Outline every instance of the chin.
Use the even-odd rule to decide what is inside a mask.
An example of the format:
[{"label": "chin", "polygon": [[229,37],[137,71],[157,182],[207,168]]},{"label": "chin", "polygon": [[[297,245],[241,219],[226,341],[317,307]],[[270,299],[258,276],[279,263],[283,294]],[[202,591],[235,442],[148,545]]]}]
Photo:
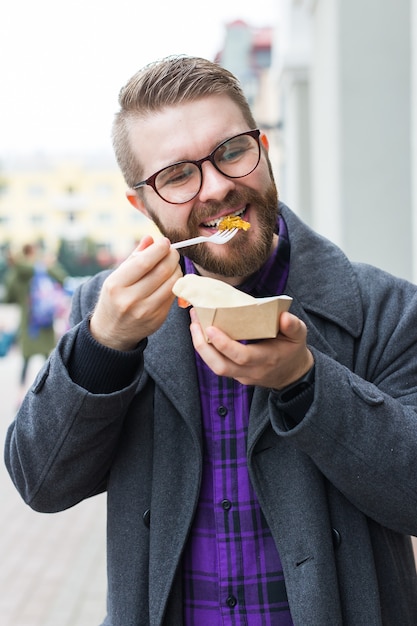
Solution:
[{"label": "chin", "polygon": [[[205,271],[216,275],[228,278],[239,277],[246,277],[257,271],[265,262],[269,256],[271,249],[271,245],[253,245],[247,246],[235,243],[231,251],[231,242],[224,244],[224,250],[217,250],[217,253],[213,251],[214,243],[211,247],[211,250],[191,250],[186,256]],[[216,246],[217,249],[221,246]]]}]

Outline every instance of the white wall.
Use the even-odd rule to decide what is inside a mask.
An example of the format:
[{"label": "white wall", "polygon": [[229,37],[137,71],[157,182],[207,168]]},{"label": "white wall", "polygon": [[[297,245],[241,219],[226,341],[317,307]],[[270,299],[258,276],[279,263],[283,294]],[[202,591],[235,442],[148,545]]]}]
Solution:
[{"label": "white wall", "polygon": [[410,0],[378,0],[344,0],[341,4],[339,19],[340,45],[340,87],[342,178],[343,245],[351,257],[376,264],[396,274],[410,278],[412,273],[411,145],[410,36]]},{"label": "white wall", "polygon": [[[340,245],[352,259],[371,263],[408,279],[417,277],[417,262],[413,244],[417,239],[416,173],[417,135],[416,125],[417,97],[416,50],[412,49],[411,31],[417,34],[416,0],[280,0],[281,15],[278,33],[278,72],[282,106],[283,127],[282,131],[283,161],[281,187],[289,196],[281,196],[317,230]],[[310,53],[302,57],[296,53],[303,48],[292,31],[301,24],[310,44]],[[297,77],[302,69],[306,78],[302,89]],[[307,102],[309,113],[301,115]],[[304,143],[299,139],[303,132],[306,136]],[[307,162],[305,150],[309,150],[309,166]],[[308,204],[307,191],[311,198]]]},{"label": "white wall", "polygon": [[340,63],[339,38],[339,2],[332,0],[320,0],[316,3],[311,20],[311,27],[313,31],[313,46],[311,62],[311,140],[313,211],[312,226],[317,230],[339,245],[343,245],[342,188],[341,120],[340,85],[339,67]]},{"label": "white wall", "polygon": [[283,125],[280,132],[280,145],[282,154],[277,182],[281,199],[288,204],[307,221],[311,221],[312,211],[310,124],[310,89],[309,70],[311,54],[311,41],[310,14],[306,12],[302,2],[295,3],[291,0],[278,0],[279,14],[273,69],[277,77],[277,87],[279,94],[279,117]]},{"label": "white wall", "polygon": [[411,149],[412,159],[411,166],[412,188],[412,221],[413,243],[412,278],[417,283],[417,40],[417,0],[413,0],[411,10],[411,35],[412,48],[411,57],[412,61],[411,66],[411,78],[412,82],[411,91],[411,105],[412,117],[411,130],[412,134],[411,143]]}]

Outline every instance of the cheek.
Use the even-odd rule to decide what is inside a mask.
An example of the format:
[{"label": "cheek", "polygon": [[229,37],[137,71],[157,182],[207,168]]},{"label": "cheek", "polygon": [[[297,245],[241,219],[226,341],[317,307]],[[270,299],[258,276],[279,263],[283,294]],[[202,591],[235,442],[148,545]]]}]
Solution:
[{"label": "cheek", "polygon": [[245,178],[241,179],[243,184],[261,196],[264,196],[271,185],[273,179],[267,163],[265,159],[261,159],[259,164],[255,171]]},{"label": "cheek", "polygon": [[168,227],[179,227],[183,220],[183,210],[181,206],[167,203],[157,197],[151,200],[146,202],[146,209],[150,218],[151,219],[156,222],[160,222]]},{"label": "cheek", "polygon": [[191,209],[185,205],[172,205],[164,202],[162,207],[159,203],[153,202],[152,204],[148,203],[146,207],[149,218],[154,222],[161,232],[172,240],[178,240],[178,237],[182,239],[187,238],[188,234],[187,227]]},{"label": "cheek", "polygon": [[270,186],[273,181],[272,173],[270,169],[266,160],[262,159],[255,173],[257,173],[258,177],[258,181],[259,189],[261,193],[265,193]]}]

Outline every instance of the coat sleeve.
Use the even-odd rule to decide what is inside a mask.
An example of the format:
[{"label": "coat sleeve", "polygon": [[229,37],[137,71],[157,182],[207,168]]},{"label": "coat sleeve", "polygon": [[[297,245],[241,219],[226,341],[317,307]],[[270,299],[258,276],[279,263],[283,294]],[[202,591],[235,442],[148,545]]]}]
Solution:
[{"label": "coat sleeve", "polygon": [[[271,394],[271,412],[273,429],[282,437],[288,438],[294,446],[308,455],[327,478],[339,490],[361,511],[381,524],[401,533],[417,535],[417,297],[415,287],[404,283],[382,280],[372,273],[362,286],[362,295],[365,323],[360,337],[355,340],[354,361],[351,368],[311,346],[316,363],[314,400],[304,419],[290,430],[275,394]],[[342,345],[335,346],[336,353],[342,353]]]},{"label": "coat sleeve", "polygon": [[[36,510],[44,512],[55,512],[72,506],[80,501],[105,489],[108,474],[115,452],[126,414],[136,391],[143,366],[143,358],[138,367],[137,377],[125,388],[110,394],[93,394],[75,383],[68,374],[68,363],[79,329],[79,323],[63,336],[48,360],[38,374],[8,431],[5,444],[5,462],[13,482],[26,503]],[[81,317],[84,310],[88,311],[96,296],[89,291],[89,297],[76,296],[73,320]]]}]

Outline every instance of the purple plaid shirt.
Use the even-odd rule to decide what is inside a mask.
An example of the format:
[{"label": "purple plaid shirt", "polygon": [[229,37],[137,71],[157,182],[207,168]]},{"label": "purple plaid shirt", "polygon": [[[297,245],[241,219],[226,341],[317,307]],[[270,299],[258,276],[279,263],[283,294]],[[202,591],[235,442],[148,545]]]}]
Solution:
[{"label": "purple plaid shirt", "polygon": [[[278,552],[249,479],[246,456],[247,431],[253,387],[243,385],[232,379],[216,376],[196,353],[196,359],[202,410],[204,445],[204,461],[200,498],[183,561],[184,626],[292,626],[281,563]],[[279,217],[279,244],[275,253],[259,271],[239,288],[258,297],[281,294],[285,289],[289,268],[289,245],[285,222]],[[186,257],[185,266],[187,273],[196,273],[192,264]]]}]

